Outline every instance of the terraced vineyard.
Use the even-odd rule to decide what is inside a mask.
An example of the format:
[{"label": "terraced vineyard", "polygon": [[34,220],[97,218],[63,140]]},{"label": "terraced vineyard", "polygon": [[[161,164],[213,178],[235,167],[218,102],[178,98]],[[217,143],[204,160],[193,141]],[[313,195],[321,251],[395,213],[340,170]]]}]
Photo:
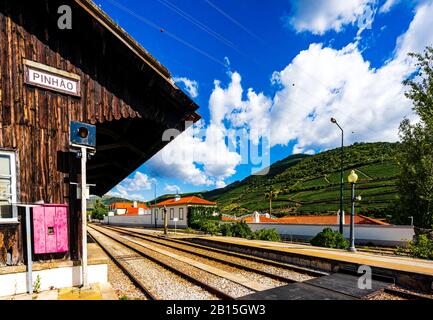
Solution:
[{"label": "terraced vineyard", "polygon": [[[340,149],[335,149],[312,156],[302,155],[294,155],[273,164],[268,174],[261,176],[251,176],[241,181],[236,182],[224,188],[202,193],[205,198],[217,202],[222,212],[239,215],[257,210],[264,212],[268,210],[269,203],[264,194],[269,186],[281,192],[273,202],[273,214],[278,215],[317,213],[325,214],[338,211],[339,205],[340,171]],[[351,169],[355,169],[358,175],[357,194],[361,195],[362,199],[358,206],[358,211],[366,215],[378,217],[383,217],[388,214],[387,207],[392,203],[396,196],[396,178],[399,171],[395,161],[395,154],[398,147],[398,143],[360,143],[345,148],[344,168],[345,184],[344,194],[346,211],[350,211],[350,185],[345,181]]]}]

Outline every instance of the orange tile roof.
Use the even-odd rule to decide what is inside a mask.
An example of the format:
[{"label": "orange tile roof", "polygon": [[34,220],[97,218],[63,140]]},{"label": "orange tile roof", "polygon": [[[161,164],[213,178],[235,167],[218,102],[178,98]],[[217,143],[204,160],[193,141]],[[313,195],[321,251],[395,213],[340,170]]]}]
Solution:
[{"label": "orange tile roof", "polygon": [[[280,218],[268,218],[264,216],[260,216],[260,223],[271,223],[294,224],[337,224],[337,215],[320,216],[316,215],[309,215],[307,216],[288,216]],[[355,215],[355,224],[364,224],[385,225],[389,225],[388,223],[361,215]],[[223,216],[222,219],[224,221],[238,221],[238,220],[228,217]],[[253,222],[253,218],[254,217],[250,216],[242,220],[246,222],[251,223]],[[350,224],[350,216],[346,214],[345,219],[346,224]]]},{"label": "orange tile roof", "polygon": [[170,206],[183,204],[204,205],[215,206],[217,202],[211,202],[196,196],[189,196],[187,197],[183,197],[176,201],[175,198],[165,200],[156,204],[157,207],[164,206]]},{"label": "orange tile roof", "polygon": [[[110,209],[126,209],[133,208],[134,203],[132,202],[114,202],[113,204],[112,202],[109,206]],[[144,203],[137,203],[137,208],[141,208],[148,209],[149,207]]]}]

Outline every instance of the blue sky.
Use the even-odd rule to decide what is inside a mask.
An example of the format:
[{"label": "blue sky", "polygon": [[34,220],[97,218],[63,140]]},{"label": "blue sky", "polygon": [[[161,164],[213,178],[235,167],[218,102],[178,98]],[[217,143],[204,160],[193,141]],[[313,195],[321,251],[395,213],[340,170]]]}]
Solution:
[{"label": "blue sky", "polygon": [[[171,193],[178,189],[182,192],[209,190],[226,185],[250,175],[253,171],[294,153],[315,153],[338,146],[340,131],[328,121],[334,115],[347,132],[346,145],[358,141],[396,141],[398,137],[398,124],[405,116],[416,122],[401,82],[414,70],[413,62],[407,59],[407,52],[421,50],[427,45],[433,44],[432,27],[433,1],[387,0],[275,0],[265,2],[261,0],[95,0],[97,4],[170,71],[176,84],[200,106],[199,113],[203,118],[195,132],[203,132],[203,137],[193,136],[192,131],[182,134],[122,183],[112,190],[110,194],[143,200],[153,199],[153,181],[157,181],[157,194]],[[250,147],[236,145],[232,139],[235,130],[249,133],[242,136]],[[242,152],[258,149],[260,166]],[[229,141],[237,148],[229,148]]]}]

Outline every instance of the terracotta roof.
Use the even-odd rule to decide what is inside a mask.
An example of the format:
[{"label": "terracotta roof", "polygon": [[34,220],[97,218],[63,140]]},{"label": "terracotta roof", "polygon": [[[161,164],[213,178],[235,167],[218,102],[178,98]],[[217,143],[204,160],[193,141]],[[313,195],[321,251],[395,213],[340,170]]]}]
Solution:
[{"label": "terracotta roof", "polygon": [[175,198],[165,200],[156,204],[157,207],[166,206],[170,206],[183,204],[200,205],[204,205],[215,206],[217,202],[211,202],[201,198],[194,196],[191,196],[187,197],[183,197],[178,200],[177,202]]},{"label": "terracotta roof", "polygon": [[[337,215],[320,216],[316,215],[310,215],[306,216],[288,216],[280,218],[268,218],[264,216],[260,216],[260,223],[272,223],[295,224],[337,224]],[[384,225],[389,225],[389,224],[379,220],[363,216],[364,215],[355,215],[355,224],[361,224]],[[223,216],[222,219],[224,221],[238,221],[238,220],[228,217]],[[250,216],[246,218],[245,217],[244,221],[249,223],[253,223],[253,218],[254,217]],[[350,216],[346,214],[345,219],[346,224],[350,224]]]},{"label": "terracotta roof", "polygon": [[[132,202],[114,202],[113,204],[112,202],[109,206],[110,209],[128,209],[133,208],[134,203]],[[137,203],[137,208],[142,208],[147,209],[149,208],[146,204],[142,203]]]}]

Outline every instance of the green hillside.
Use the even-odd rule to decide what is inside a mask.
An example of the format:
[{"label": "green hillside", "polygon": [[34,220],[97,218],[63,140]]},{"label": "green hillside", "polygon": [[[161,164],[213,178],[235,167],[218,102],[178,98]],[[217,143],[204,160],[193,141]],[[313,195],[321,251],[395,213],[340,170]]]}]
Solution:
[{"label": "green hillside", "polygon": [[[318,213],[323,214],[335,212],[339,209],[340,171],[340,148],[310,156],[306,155],[293,155],[275,163],[271,166],[268,174],[251,176],[231,184],[224,188],[202,193],[202,196],[209,200],[217,201],[222,212],[239,215],[257,210],[264,212],[268,211],[269,203],[264,194],[269,186],[280,191],[279,195],[273,202],[272,213],[280,216],[292,214]],[[388,214],[388,207],[396,197],[396,177],[399,171],[394,158],[399,143],[357,143],[349,147],[345,147],[344,168],[345,186],[344,195],[346,212],[350,212],[350,186],[346,181],[350,170],[355,169],[359,177],[357,185],[357,194],[363,196],[358,206],[358,211],[370,216],[383,217]]]}]

